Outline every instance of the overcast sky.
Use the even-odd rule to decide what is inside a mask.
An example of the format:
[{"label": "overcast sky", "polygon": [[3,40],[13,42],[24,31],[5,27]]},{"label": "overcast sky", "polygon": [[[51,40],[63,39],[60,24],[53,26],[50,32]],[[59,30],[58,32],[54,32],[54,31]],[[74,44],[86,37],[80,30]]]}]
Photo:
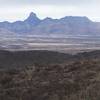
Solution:
[{"label": "overcast sky", "polygon": [[46,17],[59,18],[66,16],[86,16],[90,18],[90,19],[94,21],[99,21],[100,23],[100,0],[0,0],[0,21],[4,21],[5,20],[9,21],[24,20],[28,16],[30,12],[32,12],[36,13],[38,17],[42,19]]}]

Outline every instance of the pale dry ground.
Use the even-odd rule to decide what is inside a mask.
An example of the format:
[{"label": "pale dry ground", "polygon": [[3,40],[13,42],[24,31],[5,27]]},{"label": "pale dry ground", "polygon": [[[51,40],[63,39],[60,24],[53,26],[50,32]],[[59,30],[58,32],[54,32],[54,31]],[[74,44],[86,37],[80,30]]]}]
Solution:
[{"label": "pale dry ground", "polygon": [[73,36],[58,37],[60,36],[56,37],[50,37],[46,36],[48,37],[34,36],[21,36],[11,37],[5,36],[1,38],[0,39],[0,49],[13,50],[44,50],[57,51],[67,53],[74,53],[86,51],[99,50],[100,50],[100,38],[99,34],[97,37],[97,35],[93,36],[83,35],[76,35],[78,36],[71,35]]}]

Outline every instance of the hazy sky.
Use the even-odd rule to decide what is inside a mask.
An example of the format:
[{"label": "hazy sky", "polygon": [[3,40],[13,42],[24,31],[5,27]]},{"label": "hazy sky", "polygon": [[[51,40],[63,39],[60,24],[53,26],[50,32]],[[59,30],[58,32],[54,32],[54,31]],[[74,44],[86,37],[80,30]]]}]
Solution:
[{"label": "hazy sky", "polygon": [[42,19],[48,16],[49,17],[56,18],[60,18],[66,16],[86,16],[95,21],[100,21],[100,0],[0,0],[0,21],[9,20],[7,21],[23,20],[28,16],[30,12],[32,12],[36,13],[38,17]]}]

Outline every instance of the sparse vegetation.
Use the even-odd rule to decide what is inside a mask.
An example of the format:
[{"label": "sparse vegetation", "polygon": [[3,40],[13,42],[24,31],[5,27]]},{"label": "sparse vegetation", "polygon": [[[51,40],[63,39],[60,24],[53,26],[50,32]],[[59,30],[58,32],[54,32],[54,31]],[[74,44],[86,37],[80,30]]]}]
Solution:
[{"label": "sparse vegetation", "polygon": [[[26,55],[26,52],[12,52],[6,53],[6,55],[9,54],[9,58],[5,57],[5,62],[1,62],[4,57],[6,51],[4,51],[0,57],[0,62],[0,63],[4,63],[5,68],[1,66],[0,73],[0,100],[99,100],[100,98],[100,94],[99,96],[100,90],[100,51],[96,51],[88,53],[83,53],[75,55],[60,54],[60,53],[45,51],[39,51],[37,52],[41,55],[37,56],[36,55],[36,51],[29,53],[28,50]],[[42,59],[41,57],[49,57],[46,59]],[[8,63],[10,59],[11,62],[7,65],[6,61]],[[14,58],[14,61],[12,57],[16,57],[16,61]],[[43,60],[45,62],[41,63],[39,63]],[[28,57],[30,53],[31,57]],[[34,62],[35,59],[38,62]],[[51,57],[47,55],[49,55],[50,53]],[[16,67],[20,65],[18,68]],[[41,60],[37,60],[40,59],[41,58]],[[5,66],[6,63],[7,66]],[[55,58],[58,57],[60,58]],[[13,60],[13,65],[12,63]],[[9,65],[12,64],[11,66]]]}]

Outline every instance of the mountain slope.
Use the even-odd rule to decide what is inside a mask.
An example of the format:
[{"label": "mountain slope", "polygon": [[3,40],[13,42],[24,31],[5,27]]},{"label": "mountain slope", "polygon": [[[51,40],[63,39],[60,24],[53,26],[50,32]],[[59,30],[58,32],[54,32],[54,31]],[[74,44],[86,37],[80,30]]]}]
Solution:
[{"label": "mountain slope", "polygon": [[3,28],[16,33],[19,34],[34,34],[32,35],[40,34],[38,35],[47,34],[63,34],[61,35],[66,34],[66,35],[73,34],[83,34],[87,35],[92,34],[99,34],[100,32],[100,23],[94,22],[90,20],[86,17],[72,16],[67,16],[63,18],[59,19],[46,18],[42,20],[41,20],[37,17],[35,13],[31,12],[28,18],[23,21],[17,21],[12,23],[8,22],[0,22],[0,28]]},{"label": "mountain slope", "polygon": [[35,27],[34,31],[33,29],[33,34],[35,33],[39,34],[43,33],[48,34],[67,34],[65,35],[69,34],[67,35],[74,34],[87,34],[92,32],[92,35],[93,33],[93,28],[96,26],[92,24],[94,23],[87,18],[85,17],[76,17],[68,16],[60,19],[55,19],[47,18],[41,21],[41,23]]},{"label": "mountain slope", "polygon": [[41,20],[37,18],[36,14],[32,13],[31,12],[29,16],[26,20],[22,21],[17,21],[12,23],[8,22],[1,22],[0,24],[0,28],[4,28],[10,31],[17,33],[27,33],[31,31],[33,27],[39,23],[40,21]]}]

